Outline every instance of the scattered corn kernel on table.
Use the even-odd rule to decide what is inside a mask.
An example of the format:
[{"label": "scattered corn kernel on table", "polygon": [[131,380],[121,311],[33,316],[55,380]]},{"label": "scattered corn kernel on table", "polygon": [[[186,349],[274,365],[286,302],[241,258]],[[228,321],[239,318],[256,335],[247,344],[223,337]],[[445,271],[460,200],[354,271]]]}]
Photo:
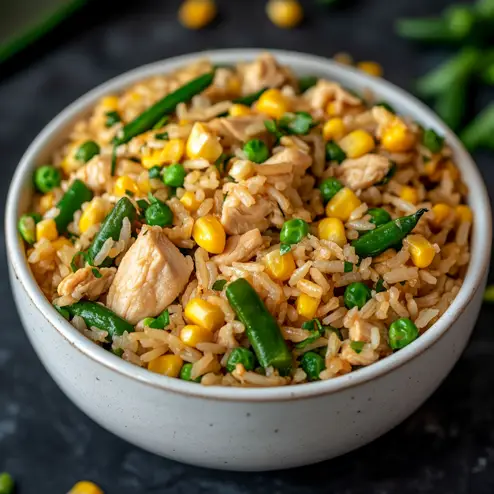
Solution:
[{"label": "scattered corn kernel on table", "polygon": [[[235,494],[241,492],[261,494],[279,491],[286,494],[303,492],[360,494],[462,493],[491,494],[494,488],[493,462],[494,458],[494,398],[490,391],[494,384],[492,321],[494,306],[484,306],[473,339],[458,365],[436,394],[407,421],[369,446],[331,462],[292,471],[257,474],[243,474],[209,471],[180,464],[145,453],[101,429],[71,404],[43,369],[27,341],[12,303],[2,240],[2,261],[0,268],[1,309],[4,316],[0,360],[0,471],[8,471],[17,481],[19,494],[43,493],[64,494],[79,480],[92,480],[108,494],[152,493],[165,491],[170,494],[182,492]],[[432,14],[449,4],[448,0],[417,0],[412,4],[405,0],[356,0],[338,10],[321,11],[311,0],[303,1],[306,20],[297,30],[283,30],[273,27],[264,12],[264,1],[218,1],[219,18],[204,31],[188,31],[177,22],[178,1],[164,2],[145,0],[116,10],[107,0],[101,0],[78,13],[46,39],[0,68],[0,106],[3,116],[0,132],[2,154],[1,191],[5,198],[9,180],[22,153],[42,127],[71,101],[89,89],[115,75],[139,65],[166,57],[208,48],[253,46],[290,49],[328,56],[346,50],[360,60],[380,60],[389,80],[410,89],[412,79],[437,63],[437,53],[431,55],[400,40],[392,33],[392,21],[396,16]],[[494,173],[489,155],[478,155],[478,161],[490,190],[494,195]],[[338,133],[337,127],[324,129],[329,133]]]}]

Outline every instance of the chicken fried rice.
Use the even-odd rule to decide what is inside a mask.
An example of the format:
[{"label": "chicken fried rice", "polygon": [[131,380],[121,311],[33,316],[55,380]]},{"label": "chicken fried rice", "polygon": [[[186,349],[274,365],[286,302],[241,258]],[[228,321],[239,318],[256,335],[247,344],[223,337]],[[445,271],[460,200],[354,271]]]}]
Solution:
[{"label": "chicken fried rice", "polygon": [[75,123],[63,146],[54,151],[51,164],[38,167],[34,174],[33,212],[19,218],[19,231],[26,244],[27,260],[42,291],[59,312],[81,333],[125,360],[160,374],[209,385],[248,386],[275,386],[330,379],[374,363],[413,342],[439,319],[459,291],[468,265],[472,212],[465,202],[467,192],[445,139],[368,95],[354,94],[335,82],[314,77],[299,77],[266,53],[253,62],[218,67],[203,59],[171,74],[142,81],[120,94],[106,95],[86,117]]}]

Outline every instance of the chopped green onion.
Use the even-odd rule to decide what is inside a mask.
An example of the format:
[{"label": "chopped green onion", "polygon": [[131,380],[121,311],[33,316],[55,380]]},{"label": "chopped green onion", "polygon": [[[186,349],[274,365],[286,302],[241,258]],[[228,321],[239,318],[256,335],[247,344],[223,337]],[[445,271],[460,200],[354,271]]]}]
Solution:
[{"label": "chopped green onion", "polygon": [[364,342],[360,341],[351,341],[350,346],[357,354],[360,354],[363,349],[364,345]]},{"label": "chopped green onion", "polygon": [[212,286],[212,289],[218,291],[222,291],[225,286],[227,282],[227,280],[221,279],[217,279]]}]

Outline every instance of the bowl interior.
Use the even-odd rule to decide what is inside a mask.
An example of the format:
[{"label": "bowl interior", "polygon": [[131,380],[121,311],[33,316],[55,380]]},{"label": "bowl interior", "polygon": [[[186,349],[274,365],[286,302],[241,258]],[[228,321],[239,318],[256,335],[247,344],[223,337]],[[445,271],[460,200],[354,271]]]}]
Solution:
[{"label": "bowl interior", "polygon": [[463,286],[452,304],[436,324],[412,344],[398,352],[365,368],[331,380],[301,385],[266,389],[207,387],[155,374],[124,361],[88,340],[59,315],[45,298],[36,283],[27,265],[22,244],[16,230],[17,218],[29,208],[32,183],[31,176],[35,166],[48,161],[51,153],[64,139],[66,133],[76,120],[88,113],[93,105],[106,93],[117,92],[146,77],[167,73],[200,57],[208,57],[215,63],[232,64],[241,60],[247,61],[256,57],[263,50],[249,49],[203,52],[174,58],[141,67],[115,78],[91,91],[69,106],[45,127],[22,157],[11,184],[8,196],[5,221],[8,257],[19,281],[35,304],[42,309],[47,319],[61,335],[95,361],[127,376],[149,385],[173,391],[212,399],[262,401],[295,399],[333,392],[367,381],[401,366],[433,344],[449,327],[481,286],[482,278],[489,264],[491,241],[491,217],[489,201],[483,181],[472,159],[457,138],[436,115],[423,104],[406,92],[383,80],[365,75],[359,71],[313,55],[274,50],[270,50],[281,63],[288,65],[299,75],[314,75],[337,81],[347,88],[362,94],[364,90],[370,90],[377,100],[385,100],[400,113],[411,117],[426,127],[431,127],[445,136],[455,155],[456,162],[470,191],[469,203],[474,212],[474,223],[471,260]]}]

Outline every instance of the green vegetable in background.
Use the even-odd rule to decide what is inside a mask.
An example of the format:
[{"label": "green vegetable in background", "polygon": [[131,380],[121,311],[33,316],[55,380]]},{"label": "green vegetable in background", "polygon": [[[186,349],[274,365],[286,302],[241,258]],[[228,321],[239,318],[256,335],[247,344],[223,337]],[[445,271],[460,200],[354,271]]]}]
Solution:
[{"label": "green vegetable in background", "polygon": [[261,163],[265,161],[269,158],[269,150],[266,144],[262,140],[258,139],[254,139],[247,141],[243,147],[243,151],[247,157],[247,159],[255,163]]},{"label": "green vegetable in background", "polygon": [[56,206],[60,213],[54,218],[57,228],[58,235],[64,234],[68,226],[73,220],[74,213],[81,208],[82,204],[91,200],[93,196],[92,191],[83,182],[78,179],[75,179]]},{"label": "green vegetable in background", "polygon": [[13,494],[15,485],[12,477],[9,473],[5,472],[1,473],[0,474],[0,494]]},{"label": "green vegetable in background", "polygon": [[59,170],[53,166],[49,165],[45,165],[36,169],[33,176],[33,180],[36,187],[39,192],[44,193],[48,193],[53,189],[59,186],[61,181],[61,174]]},{"label": "green vegetable in background", "polygon": [[483,298],[484,302],[490,303],[494,303],[494,285],[489,285],[488,287],[487,285]]},{"label": "green vegetable in background", "polygon": [[469,123],[461,133],[460,136],[465,145],[469,150],[473,150],[479,147],[485,147],[490,149],[494,149],[494,142],[493,138],[494,134],[494,103],[492,103],[483,110],[474,120]]}]

